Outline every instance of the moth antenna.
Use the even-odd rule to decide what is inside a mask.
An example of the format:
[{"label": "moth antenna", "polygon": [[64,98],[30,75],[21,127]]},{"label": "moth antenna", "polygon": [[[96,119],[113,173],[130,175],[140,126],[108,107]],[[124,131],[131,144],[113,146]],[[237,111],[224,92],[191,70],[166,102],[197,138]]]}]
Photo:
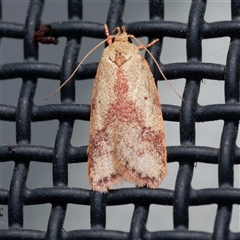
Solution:
[{"label": "moth antenna", "polygon": [[[142,48],[146,50],[155,63],[159,71],[164,79],[170,86],[176,95],[180,98],[181,98],[182,101],[184,101],[184,100],[174,87],[171,83],[166,77],[160,67],[154,56],[152,54],[147,48],[146,46],[142,44],[139,40],[132,35],[129,35],[130,38],[132,38],[141,45]],[[151,43],[150,45],[152,45]],[[155,41],[154,42],[155,44]]]},{"label": "moth antenna", "polygon": [[104,43],[108,41],[110,39],[115,37],[114,35],[110,35],[109,37],[102,41],[89,51],[84,57],[78,65],[73,72],[65,81],[57,90],[45,99],[46,100],[50,99],[52,97],[61,90],[61,89],[65,84],[71,80],[71,79],[75,74],[78,70],[82,64],[90,54],[94,51],[100,46]]},{"label": "moth antenna", "polygon": [[120,27],[115,27],[117,28],[113,29],[112,33],[116,31],[119,33],[121,32],[121,31]]}]

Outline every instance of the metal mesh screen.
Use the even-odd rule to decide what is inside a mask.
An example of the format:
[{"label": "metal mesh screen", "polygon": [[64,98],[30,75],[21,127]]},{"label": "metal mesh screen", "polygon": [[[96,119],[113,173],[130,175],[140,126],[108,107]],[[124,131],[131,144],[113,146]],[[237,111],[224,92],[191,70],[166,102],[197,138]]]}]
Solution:
[{"label": "metal mesh screen", "polygon": [[[75,103],[75,80],[95,78],[98,62],[83,64],[72,81],[61,90],[61,104],[34,105],[34,95],[37,90],[39,78],[52,79],[64,81],[72,72],[76,65],[80,47],[81,37],[104,38],[103,23],[82,21],[82,0],[68,0],[68,21],[48,23],[51,27],[50,36],[55,37],[67,37],[67,42],[64,52],[61,66],[51,63],[38,61],[38,46],[33,37],[37,25],[41,23],[41,16],[45,1],[34,0],[29,3],[25,24],[0,21],[0,34],[2,38],[23,39],[25,61],[2,64],[0,70],[0,80],[7,81],[16,78],[23,78],[17,106],[0,103],[0,120],[16,123],[16,145],[5,145],[0,147],[0,162],[14,161],[14,168],[9,185],[9,189],[0,188],[0,204],[8,207],[7,219],[9,227],[0,229],[0,239],[148,239],[240,239],[240,232],[232,232],[230,228],[233,205],[240,203],[240,190],[233,185],[238,176],[234,175],[234,166],[239,163],[240,151],[236,144],[240,114],[239,101],[239,77],[240,45],[239,34],[240,2],[236,0],[231,0],[232,20],[208,23],[204,21],[206,1],[202,0],[192,1],[187,23],[164,21],[164,0],[149,0],[149,21],[124,23],[122,17],[126,2],[122,0],[112,0],[108,9],[107,22],[110,32],[117,26],[126,26],[127,32],[139,37],[148,36],[150,41],[159,37],[161,41],[150,49],[157,60],[161,53],[163,37],[167,37],[185,39],[187,44],[187,61],[162,64],[161,68],[169,80],[184,78],[186,82],[183,95],[184,102],[179,106],[162,104],[164,120],[180,123],[180,145],[167,147],[169,164],[179,163],[174,189],[159,188],[154,190],[143,188],[119,188],[104,195],[81,187],[68,187],[68,169],[71,164],[87,162],[86,146],[74,147],[70,144],[75,120],[89,120],[90,106],[82,104]],[[230,37],[231,41],[227,54],[226,65],[202,62],[202,39]],[[195,145],[196,122],[224,120],[219,148]],[[189,230],[189,208],[195,206],[199,206],[217,204],[212,232]],[[201,106],[197,101],[202,79],[224,80],[224,89],[225,103]],[[134,207],[130,222],[129,231],[117,231],[106,228],[106,209],[118,205],[120,206],[133,203]],[[31,144],[31,124],[35,122],[50,121],[51,119],[59,121],[54,147]],[[46,231],[24,228],[24,207],[51,203],[51,209]],[[90,228],[67,231],[63,228],[68,204],[90,206]],[[210,165],[218,165],[218,187],[210,188],[194,189],[191,184],[196,163]],[[149,231],[147,227],[149,209],[152,204],[159,206],[173,206],[172,216],[173,228],[154,231]],[[28,188],[26,183],[32,162],[47,163],[52,170],[53,187]],[[159,82],[162,78],[153,61],[146,55],[147,60],[156,78]]]}]

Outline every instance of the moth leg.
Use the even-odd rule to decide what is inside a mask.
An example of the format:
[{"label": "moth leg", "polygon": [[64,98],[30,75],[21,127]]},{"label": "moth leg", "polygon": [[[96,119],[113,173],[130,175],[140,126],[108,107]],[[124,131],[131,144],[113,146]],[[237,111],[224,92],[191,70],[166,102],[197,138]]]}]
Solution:
[{"label": "moth leg", "polygon": [[142,45],[138,46],[138,49],[141,50],[148,48],[152,46],[157,42],[160,40],[158,39],[156,39],[154,40],[148,44],[144,45],[145,46]]},{"label": "moth leg", "polygon": [[[107,38],[110,37],[108,26],[105,24],[104,25],[105,33]],[[109,38],[107,41],[107,42],[110,46],[112,43],[112,38]]]}]

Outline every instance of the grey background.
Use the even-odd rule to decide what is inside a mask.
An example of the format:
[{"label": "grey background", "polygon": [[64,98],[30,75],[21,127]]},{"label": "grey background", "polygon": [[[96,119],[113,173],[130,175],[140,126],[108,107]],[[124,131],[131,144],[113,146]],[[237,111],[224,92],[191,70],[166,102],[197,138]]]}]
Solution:
[{"label": "grey background", "polygon": [[[216,204],[189,208],[189,230],[200,230],[212,232],[217,208]],[[196,123],[196,145],[203,146],[219,147],[223,121]],[[44,205],[28,206],[24,207],[24,228],[31,229],[46,230],[51,209],[50,203]],[[149,231],[173,229],[173,206],[163,206],[151,205],[147,227]],[[203,61],[225,64],[230,38],[225,38],[210,40],[203,40]],[[69,204],[64,226],[65,230],[90,229],[90,207]],[[31,162],[27,184],[27,188],[52,187],[52,164]],[[128,231],[130,227],[133,205],[107,207],[107,228],[112,229]],[[192,187],[196,189],[218,187],[218,170],[217,166],[198,163],[194,171]],[[58,128],[58,120],[38,123],[32,123],[32,144],[44,145],[53,147],[56,133]],[[202,83],[198,102],[202,105],[218,103],[224,103],[224,82],[205,79]],[[165,63],[186,61],[186,41],[181,39],[164,38],[161,61]],[[2,4],[2,18],[4,21],[25,23],[26,14],[30,1],[17,1],[5,0]],[[4,38],[1,42],[0,53],[1,64],[24,61],[23,56],[23,40],[9,39]],[[83,20],[101,22],[105,24],[110,1],[97,1],[85,0],[83,6]],[[42,19],[42,23],[48,23],[67,20],[67,1],[46,0]],[[148,6],[148,1],[144,0],[133,1],[127,0],[123,18],[125,22],[144,21],[149,19]],[[191,1],[168,0],[165,6],[165,20],[187,22]],[[0,81],[0,104],[17,105],[18,97],[22,80],[19,78],[6,81]],[[230,1],[208,1],[205,20],[209,22],[231,19]],[[60,38],[60,43],[56,45],[39,45],[39,61],[61,64],[63,52],[66,42],[66,38]],[[82,164],[70,164],[69,169],[69,187],[90,188],[86,176],[87,163]],[[59,87],[59,81],[46,79],[39,79],[34,101],[35,105],[46,105],[44,99]],[[88,145],[89,122],[76,121],[71,142],[73,146]],[[76,103],[83,103],[90,104],[93,80],[76,81]],[[0,121],[0,143],[4,145],[15,144],[15,123]],[[180,105],[181,101],[164,81],[158,84],[161,103]],[[167,146],[179,145],[179,124],[165,121],[165,126]],[[9,189],[14,163],[0,163],[0,187]],[[167,176],[160,188],[174,189],[178,167],[178,163],[170,163]],[[95,39],[83,38],[79,60],[101,40]],[[239,207],[234,205],[231,226],[231,231],[239,231]],[[100,60],[103,45],[91,55],[85,62],[95,62]],[[171,82],[181,95],[185,84],[185,79],[178,79]],[[2,219],[3,227],[8,228],[7,207],[2,205],[4,215]],[[234,167],[235,181],[234,186],[239,188],[239,167]],[[60,95],[58,94],[48,101],[48,103],[59,103]],[[133,187],[133,185],[125,183],[123,187]],[[148,42],[146,38],[139,38],[144,43]]]}]

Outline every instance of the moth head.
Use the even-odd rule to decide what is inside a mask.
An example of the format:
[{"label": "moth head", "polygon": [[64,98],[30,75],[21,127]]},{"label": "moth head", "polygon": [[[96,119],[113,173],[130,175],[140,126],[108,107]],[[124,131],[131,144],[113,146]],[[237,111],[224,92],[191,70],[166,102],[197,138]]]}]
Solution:
[{"label": "moth head", "polygon": [[124,41],[128,42],[129,38],[128,39],[128,35],[124,26],[122,28],[122,32],[120,28],[120,27],[115,28],[113,31],[117,30],[117,34],[115,36],[114,41],[119,41],[124,42]]}]

